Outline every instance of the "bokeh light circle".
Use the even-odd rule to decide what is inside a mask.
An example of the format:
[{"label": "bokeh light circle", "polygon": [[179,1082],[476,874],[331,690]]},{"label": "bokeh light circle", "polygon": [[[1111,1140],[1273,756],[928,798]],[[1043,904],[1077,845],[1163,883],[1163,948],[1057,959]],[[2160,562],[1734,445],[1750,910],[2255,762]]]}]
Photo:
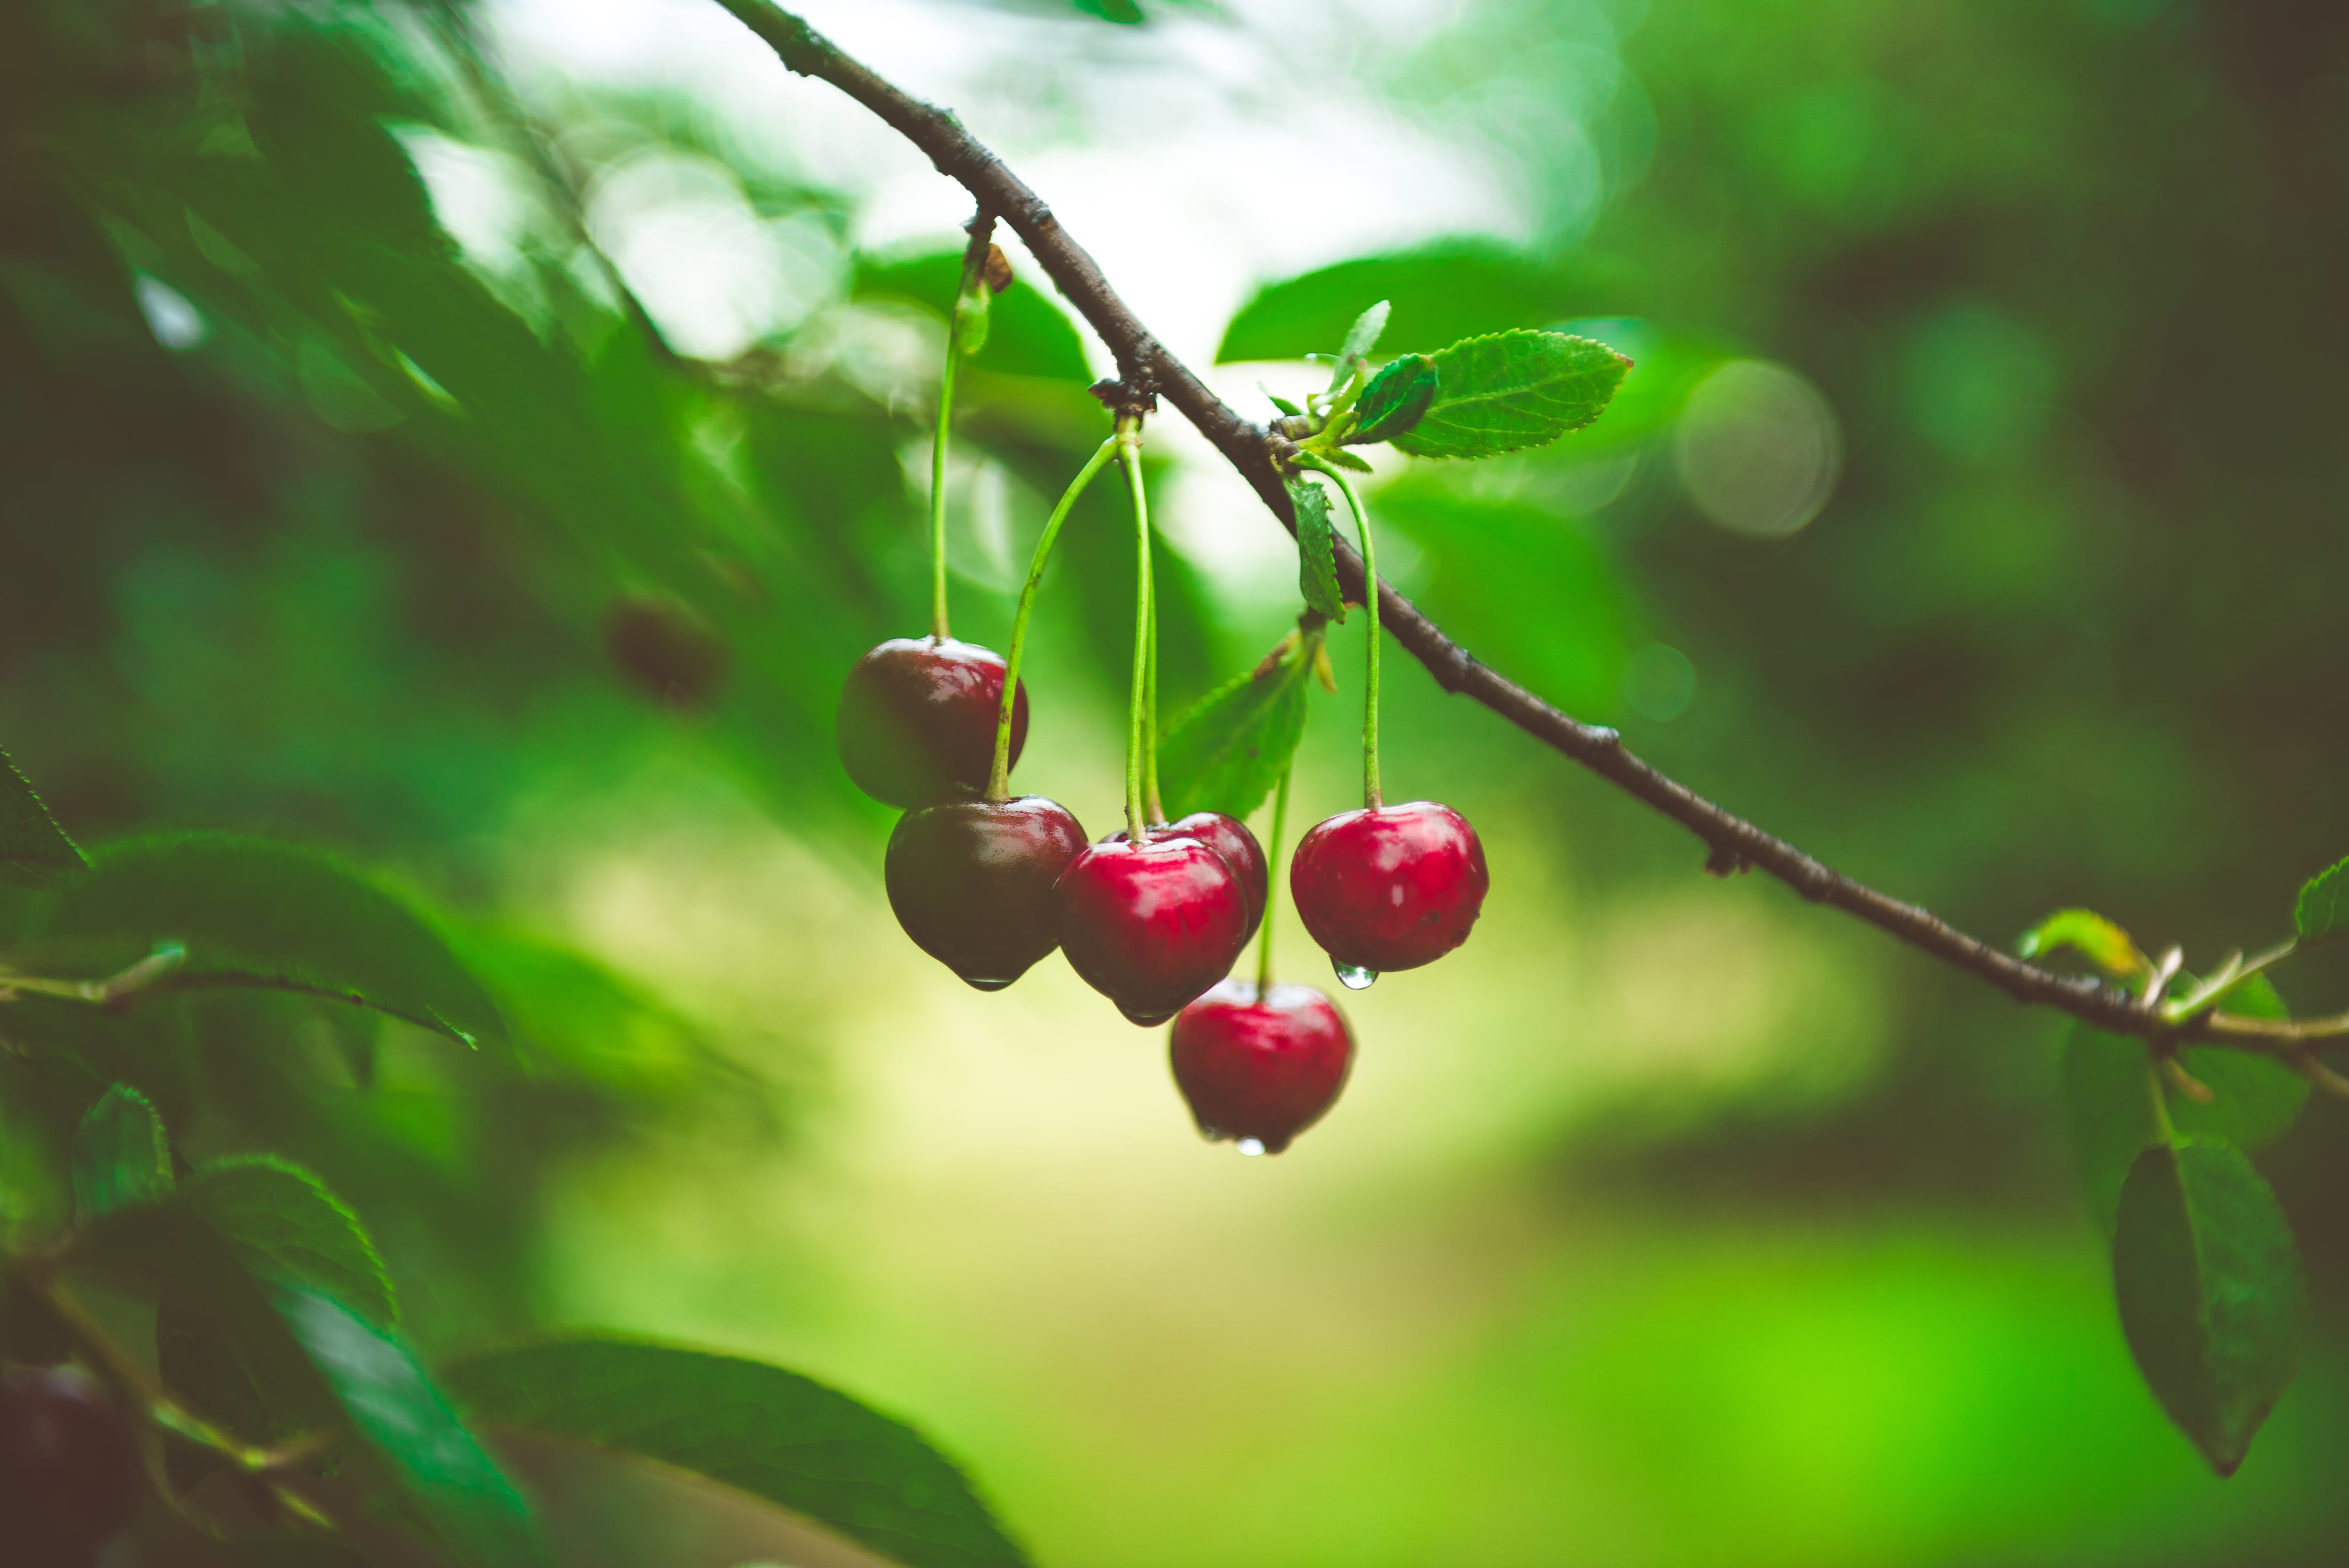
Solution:
[{"label": "bokeh light circle", "polygon": [[1813,520],[1830,500],[1840,473],[1843,448],[1839,421],[1824,396],[1806,379],[1781,364],[1735,359],[1713,371],[1689,395],[1675,428],[1674,453],[1690,500],[1712,521],[1733,531],[1767,539],[1790,535]]}]

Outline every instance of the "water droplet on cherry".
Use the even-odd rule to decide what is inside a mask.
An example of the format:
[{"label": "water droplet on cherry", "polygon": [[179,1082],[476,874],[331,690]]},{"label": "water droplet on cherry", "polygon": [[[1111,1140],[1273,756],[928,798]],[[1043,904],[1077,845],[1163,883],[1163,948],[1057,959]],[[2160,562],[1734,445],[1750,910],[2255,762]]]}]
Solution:
[{"label": "water droplet on cherry", "polygon": [[1341,985],[1350,990],[1359,991],[1368,989],[1379,977],[1379,972],[1364,966],[1350,965],[1333,959],[1333,969]]},{"label": "water droplet on cherry", "polygon": [[1259,1140],[1253,1138],[1243,1138],[1237,1140],[1236,1147],[1240,1154],[1252,1157],[1264,1155],[1267,1151],[1265,1144]]}]

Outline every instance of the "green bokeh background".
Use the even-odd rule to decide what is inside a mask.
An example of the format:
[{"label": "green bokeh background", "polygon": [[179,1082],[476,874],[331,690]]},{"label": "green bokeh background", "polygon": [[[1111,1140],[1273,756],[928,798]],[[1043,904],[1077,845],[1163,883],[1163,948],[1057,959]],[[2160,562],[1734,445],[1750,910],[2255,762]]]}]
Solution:
[{"label": "green bokeh background", "polygon": [[[1346,1001],[1362,1051],[1344,1103],[1281,1160],[1247,1161],[1195,1140],[1154,1038],[1125,1026],[1055,958],[1004,996],[969,994],[898,936],[877,883],[889,815],[855,797],[832,760],[831,704],[856,654],[925,620],[921,467],[953,234],[860,252],[865,189],[758,156],[695,94],[512,76],[466,6],[21,0],[0,14],[0,738],[83,841],[199,825],[273,833],[374,861],[439,903],[518,1021],[518,1047],[491,1054],[279,998],[205,997],[98,1019],[28,1000],[0,1010],[0,1033],[146,1086],[193,1153],[275,1147],[324,1171],[382,1237],[421,1342],[447,1353],[539,1326],[611,1326],[774,1357],[910,1418],[964,1461],[1049,1566],[2333,1563],[2347,1545],[2349,1115],[2322,1100],[2263,1161],[2303,1243],[2317,1312],[2305,1368],[2237,1478],[2215,1481],[2136,1378],[2064,1145],[2054,1065],[2064,1026],[1759,880],[1702,877],[1702,847],[1390,656],[1389,791],[1445,799],[1479,825],[1495,886],[1472,944]],[[1399,583],[1491,662],[1831,863],[2000,941],[2057,904],[2089,903],[2199,965],[2283,934],[2298,882],[2349,848],[2341,366],[2349,361],[2349,20],[2304,0],[1475,0],[1401,46],[1310,62],[1397,116],[1437,122],[1516,182],[1515,232],[1438,236],[1269,288],[1235,319],[1226,356],[1293,392],[1361,304],[1393,297],[1395,350],[1498,326],[1578,324],[1640,360],[1620,406],[1584,438],[1475,469],[1382,460],[1373,500]],[[964,387],[954,530],[957,631],[1000,645],[1016,565],[1102,419],[1083,391],[1101,360],[1025,267]],[[716,364],[684,352],[590,245],[599,181],[664,157],[820,257],[796,321]],[[1074,521],[1030,652],[1038,717],[1020,777],[1102,828],[1114,812],[1130,562],[1109,486]],[[1799,532],[1757,539],[1715,525],[1686,481],[1684,400],[1729,360],[1787,366],[1831,408],[1843,458],[1834,497]],[[1295,608],[1279,566],[1241,583],[1170,521],[1162,602],[1170,707],[1257,659]],[[1262,21],[1182,6],[1133,28],[1044,5],[923,9],[947,43],[1017,27],[1019,80],[1067,97],[1095,73]],[[11,1057],[0,1070],[12,1226],[38,1228],[57,1134],[104,1078]],[[499,257],[452,242],[410,160],[455,144],[492,158],[514,240]],[[1359,632],[1336,636],[1342,696],[1316,701],[1298,788],[1308,817],[1350,804]],[[613,651],[624,622],[727,650],[711,688]],[[2300,1011],[2349,1005],[2338,963],[2284,975]],[[1283,967],[1318,981],[1318,955],[1282,910]],[[1210,484],[1171,438],[1173,490]]]}]

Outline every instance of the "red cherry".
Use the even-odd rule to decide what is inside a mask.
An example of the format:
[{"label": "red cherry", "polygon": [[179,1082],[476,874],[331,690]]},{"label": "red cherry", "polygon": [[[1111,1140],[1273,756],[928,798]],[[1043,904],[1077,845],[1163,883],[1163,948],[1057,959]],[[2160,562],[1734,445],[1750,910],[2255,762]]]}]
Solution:
[{"label": "red cherry", "polygon": [[[933,638],[893,639],[874,647],[854,666],[844,686],[836,720],[836,741],[843,767],[859,788],[876,799],[908,809],[985,789],[990,775],[1006,665],[1001,655],[972,644]],[[1015,698],[1009,758],[1016,766],[1029,723],[1024,682]]]},{"label": "red cherry", "polygon": [[1252,984],[1226,978],[1178,1014],[1170,1035],[1170,1058],[1176,1081],[1206,1138],[1237,1140],[1247,1153],[1278,1153],[1328,1110],[1343,1088],[1350,1066],[1353,1040],[1342,1014],[1319,990],[1298,985],[1275,985],[1261,1000]]},{"label": "red cherry", "polygon": [[[1200,810],[1172,822],[1146,827],[1144,835],[1153,840],[1177,836],[1195,838],[1222,857],[1237,875],[1247,902],[1247,940],[1253,938],[1260,923],[1268,894],[1268,866],[1261,846],[1243,822],[1222,813]],[[1102,841],[1123,841],[1127,835],[1122,829]]]},{"label": "red cherry", "polygon": [[1319,823],[1302,837],[1291,863],[1291,892],[1303,924],[1342,971],[1382,972],[1410,969],[1430,963],[1465,942],[1490,883],[1481,844],[1469,823],[1444,805],[1423,801],[1344,812]]},{"label": "red cherry", "polygon": [[0,1538],[7,1563],[29,1568],[78,1568],[94,1561],[97,1548],[129,1524],[140,1494],[141,1467],[130,1430],[97,1381],[71,1367],[38,1369],[10,1367],[0,1379]]},{"label": "red cherry", "polygon": [[1062,873],[1086,847],[1083,828],[1068,810],[1047,799],[1030,796],[1002,802],[954,800],[906,813],[892,833],[885,861],[885,883],[894,911],[909,938],[978,990],[1004,989],[1060,944],[1060,925],[1055,887]]},{"label": "red cherry", "polygon": [[1224,975],[1247,942],[1247,900],[1238,878],[1224,858],[1197,840],[1185,836],[1151,837],[1138,847],[1120,838],[1086,848],[1065,870],[1057,890],[1061,945],[1079,975],[1112,1000],[1130,1021],[1147,1027],[1164,1022]]}]

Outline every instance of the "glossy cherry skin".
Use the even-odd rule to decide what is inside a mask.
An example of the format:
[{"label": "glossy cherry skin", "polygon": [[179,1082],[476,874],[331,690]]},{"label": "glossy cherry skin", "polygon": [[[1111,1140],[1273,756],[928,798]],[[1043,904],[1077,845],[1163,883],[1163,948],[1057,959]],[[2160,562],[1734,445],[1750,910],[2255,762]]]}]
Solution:
[{"label": "glossy cherry skin", "polygon": [[1423,801],[1340,813],[1316,825],[1300,841],[1291,863],[1291,893],[1307,930],[1338,965],[1381,973],[1423,966],[1459,946],[1468,936],[1488,890],[1489,879],[1481,843],[1465,820],[1444,805]]},{"label": "glossy cherry skin", "polygon": [[1296,1135],[1317,1121],[1337,1099],[1350,1071],[1354,1046],[1344,1016],[1320,991],[1305,985],[1276,985],[1260,999],[1253,984],[1227,978],[1182,1010],[1170,1031],[1170,1058],[1174,1078],[1204,1136],[1256,1145],[1247,1152],[1280,1153]]},{"label": "glossy cherry skin", "polygon": [[1112,1000],[1131,1022],[1149,1027],[1164,1022],[1224,976],[1247,941],[1247,901],[1238,878],[1223,857],[1193,837],[1146,837],[1138,848],[1122,837],[1087,848],[1066,868],[1057,890],[1061,945],[1077,974]]},{"label": "glossy cherry skin", "polygon": [[[1170,823],[1146,827],[1145,835],[1152,839],[1182,836],[1195,838],[1222,857],[1238,877],[1247,903],[1247,939],[1252,939],[1261,922],[1268,894],[1268,865],[1260,844],[1243,822],[1221,812],[1197,811]],[[1123,841],[1127,834],[1121,829],[1103,841]]]},{"label": "glossy cherry skin", "polygon": [[27,1568],[82,1568],[95,1561],[98,1547],[128,1525],[139,1501],[142,1470],[130,1429],[98,1384],[77,1369],[9,1367],[0,1378],[0,1561]]},{"label": "glossy cherry skin", "polygon": [[1054,890],[1063,872],[1086,847],[1084,830],[1071,813],[1053,801],[1031,795],[1003,802],[952,800],[906,813],[891,835],[885,862],[885,883],[894,911],[909,938],[978,990],[1006,988],[1060,943],[1060,912]]},{"label": "glossy cherry skin", "polygon": [[[897,638],[883,643],[865,655],[851,671],[843,691],[835,726],[840,760],[854,783],[875,799],[907,809],[981,793],[989,780],[1006,666],[1003,657],[983,647],[954,640]],[[1009,758],[1016,766],[1028,729],[1028,706],[1023,683],[1015,698]]]}]

